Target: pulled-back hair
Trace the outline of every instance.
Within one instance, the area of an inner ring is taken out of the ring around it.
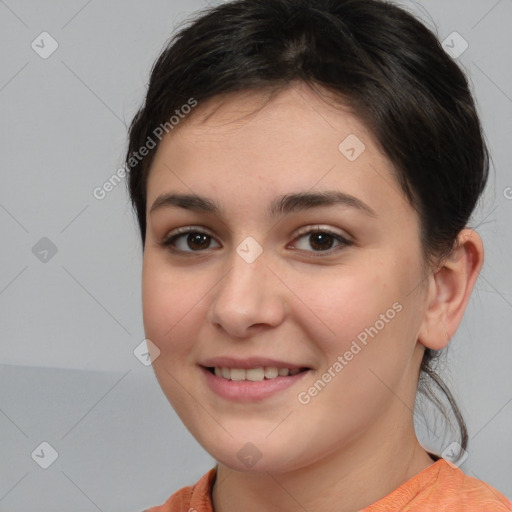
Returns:
[[[391,3],[378,0],[236,0],[205,10],[173,36],[153,66],[145,102],[135,116],[129,130],[129,145],[126,156],[131,200],[138,218],[143,247],[146,229],[146,189],[149,171],[156,149],[137,159],[132,156],[151,139],[155,139],[155,128],[169,125],[169,118],[192,98],[200,104],[213,97],[246,90],[267,90],[277,92],[288,87],[295,81],[301,81],[350,108],[372,132],[381,150],[393,164],[397,180],[410,203],[419,215],[421,230],[421,245],[427,267],[438,263],[454,249],[459,232],[466,227],[488,177],[489,158],[480,123],[466,77],[457,64],[445,52],[434,34],[411,14]],[[446,413],[431,385],[442,392],[448,401],[459,426],[462,447],[466,449],[468,436],[464,421],[454,398],[434,369],[434,363],[440,352],[426,348],[421,365],[419,390],[432,398],[447,419]]]

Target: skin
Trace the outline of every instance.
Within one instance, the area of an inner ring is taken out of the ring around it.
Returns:
[[[219,463],[212,498],[216,512],[294,510],[355,511],[372,504],[433,463],[416,438],[413,425],[413,409],[421,359],[425,347],[440,349],[448,343],[459,324],[484,257],[480,237],[472,230],[461,231],[458,249],[435,269],[427,269],[421,257],[419,218],[400,189],[390,162],[380,150],[370,131],[347,109],[331,106],[303,83],[295,83],[267,102],[263,92],[242,92],[200,104],[193,114],[159,144],[147,185],[147,231],[143,264],[143,315],[146,335],[161,351],[153,363],[155,374],[167,398],[193,436]],[[236,403],[217,396],[209,389],[197,363],[213,356],[264,356],[297,363],[312,369],[297,385],[256,403]],[[330,205],[271,218],[266,210],[273,199],[285,193],[337,190],[356,197],[376,212],[373,216],[349,205]],[[308,390],[349,347],[358,334],[374,324],[397,302],[402,308],[307,405],[298,402],[298,393]],[[222,206],[218,214],[196,212],[177,207],[165,207],[149,212],[157,196],[170,192],[204,195]],[[187,244],[187,233],[175,242],[176,254],[159,242],[183,226],[195,226],[213,236],[202,251]],[[313,235],[297,233],[318,226],[329,229],[353,242],[345,246],[331,237],[332,249],[320,251]],[[355,134],[367,147],[355,161],[349,161],[337,147],[350,134]],[[260,256],[249,265],[235,249],[249,235],[264,249]],[[250,441],[262,456],[254,466],[248,468],[236,455]]]

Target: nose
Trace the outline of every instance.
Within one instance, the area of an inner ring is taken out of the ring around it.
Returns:
[[[230,269],[213,291],[213,298],[209,308],[207,317],[211,324],[233,337],[240,338],[248,337],[262,330],[276,327],[283,322],[286,315],[285,299],[283,285],[272,270],[267,265],[263,256],[250,264],[245,261],[235,252],[230,261]]]

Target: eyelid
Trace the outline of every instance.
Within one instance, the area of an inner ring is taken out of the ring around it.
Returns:
[[[327,258],[335,255],[346,248],[354,245],[354,242],[351,236],[347,234],[339,232],[328,226],[317,225],[311,226],[311,225],[300,229],[295,236],[292,242],[292,245],[296,244],[299,239],[305,236],[310,236],[316,233],[324,233],[333,237],[339,244],[324,251],[319,251],[300,249],[294,249],[300,253],[305,254],[309,257],[318,258]]]
[[[193,232],[198,232],[203,233],[214,238],[216,237],[206,228],[202,226],[196,225],[188,225],[181,227],[177,228],[168,233],[162,238],[161,243],[165,244],[165,243],[169,241],[175,237],[182,234],[187,234]]]
[[[294,238],[295,239],[307,234],[318,232],[325,233],[344,239],[347,242],[352,242],[351,237],[347,232],[341,232],[337,231],[330,227],[326,225],[309,225],[311,226],[306,226],[300,229],[296,234]]]
[[[179,238],[184,235],[191,233],[199,233],[207,235],[219,245],[221,246],[220,242],[218,242],[215,236],[205,227],[197,225],[189,225],[187,226],[179,227],[166,234],[158,243],[163,248],[170,251],[175,254],[184,256],[203,255],[200,253],[205,253],[209,250],[197,251],[185,251],[175,248],[173,244]]]

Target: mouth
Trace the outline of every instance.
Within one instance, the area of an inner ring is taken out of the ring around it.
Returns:
[[[216,395],[228,401],[241,403],[260,402],[275,396],[279,396],[288,389],[296,388],[303,379],[310,373],[311,369],[306,367],[266,366],[252,366],[246,361],[243,368],[232,366],[212,366],[198,365],[204,377],[204,383]]]
[[[203,367],[212,374],[223,379],[233,381],[240,381],[259,382],[267,380],[272,380],[281,377],[292,377],[298,374],[310,370],[310,368],[303,367],[299,368],[291,368],[272,366],[262,366],[251,368],[235,368],[214,366],[216,367]]]

